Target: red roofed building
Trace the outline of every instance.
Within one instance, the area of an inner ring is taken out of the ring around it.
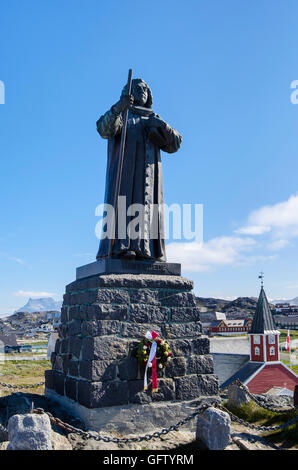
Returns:
[[[294,392],[295,385],[298,385],[298,376],[280,361],[279,348],[279,338],[280,332],[276,329],[273,318],[265,292],[262,286],[257,306],[249,333],[250,343],[250,360],[225,382],[220,386],[224,388],[231,383],[237,378],[246,385],[251,393],[258,394],[265,393],[273,387],[282,387]]]
[[[242,333],[246,335],[251,326],[252,321],[251,318],[246,319],[227,320],[225,319],[214,321],[209,325],[208,325],[207,329],[210,334],[220,334],[225,335]]]
[[[250,393],[257,394],[265,393],[269,390],[274,386],[285,388],[289,390],[294,391],[295,385],[298,385],[298,377],[291,370],[286,367],[281,363],[276,363],[272,364],[268,364],[258,370],[256,375],[249,378],[249,382],[245,384],[249,389]]]

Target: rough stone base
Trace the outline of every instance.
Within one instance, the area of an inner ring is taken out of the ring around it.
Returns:
[[[203,397],[199,400],[195,400],[178,402],[163,402],[140,405],[133,404],[118,406],[96,408],[90,409],[49,389],[45,389],[45,395],[50,398],[58,402],[72,414],[82,420],[88,430],[99,431],[106,433],[118,433],[122,435],[133,434],[145,434],[149,432],[159,431],[164,428],[177,424],[177,422],[194,412],[198,403],[209,403],[220,402],[220,397],[216,396],[212,397]],[[187,430],[195,432],[197,423],[197,417],[183,425],[183,430]]]
[[[65,404],[70,404],[85,423],[92,429],[106,428],[126,432],[146,432],[148,428],[155,429],[175,424],[192,410],[182,411],[194,401],[199,402],[218,395],[218,380],[214,372],[213,362],[209,346],[209,338],[203,335],[199,312],[194,294],[192,281],[180,276],[167,275],[131,274],[125,273],[93,276],[77,280],[67,286],[61,313],[61,324],[59,328],[59,334],[51,360],[53,368],[45,373],[48,396],[54,396]],[[144,366],[138,362],[136,351],[139,343],[148,330],[155,331],[168,342],[172,355],[166,367],[158,371],[158,391],[153,393],[149,374],[148,390],[144,391]]]

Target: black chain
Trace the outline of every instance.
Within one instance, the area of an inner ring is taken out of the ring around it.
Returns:
[[[287,427],[293,424],[298,421],[298,415],[293,418],[287,422],[276,426],[270,426],[272,427],[264,426],[260,426],[249,423],[240,418],[235,415],[229,410],[221,405],[217,407],[223,411],[224,411],[230,415],[232,421],[236,422],[245,426],[247,426],[255,430],[262,431],[271,432],[279,430]]]
[[[210,404],[202,404],[192,413],[174,425],[172,425],[167,428],[163,428],[161,431],[136,437],[125,438],[121,438],[102,436],[98,433],[93,431],[84,431],[60,420],[59,418],[55,418],[50,412],[46,412],[41,408],[33,409],[32,412],[36,414],[47,414],[53,424],[58,426],[70,433],[73,433],[81,436],[85,439],[92,439],[97,441],[110,442],[118,444],[134,443],[151,440],[153,438],[160,438],[172,431],[177,431],[182,426],[193,419],[204,411],[210,407],[215,407],[229,414],[231,420],[245,426],[247,426],[254,430],[266,432],[271,432],[283,429],[293,424],[298,421],[298,415],[287,422],[276,426],[269,427],[256,425],[247,422],[233,414],[230,410],[221,405],[217,401]],[[6,428],[0,424],[0,430],[7,432]]]
[[[298,421],[298,415],[287,422],[276,426],[266,427],[268,426],[260,426],[249,423],[236,416],[230,411],[216,401],[211,404],[202,404],[196,411],[177,423],[152,434],[147,434],[143,436],[126,438],[121,438],[102,436],[95,432],[89,431],[87,432],[72,426],[63,422],[59,419],[52,416],[51,413],[45,412],[42,408],[38,408],[32,411],[35,413],[41,414],[45,413],[49,416],[52,423],[59,426],[67,431],[81,436],[85,439],[93,439],[97,441],[112,442],[117,444],[122,443],[133,443],[137,442],[148,441],[154,438],[159,438],[167,434],[172,431],[177,431],[182,426],[193,419],[207,409],[213,406],[229,414],[231,420],[245,426],[247,426],[255,430],[260,431],[273,432],[287,427]]]
[[[0,381],[0,386],[5,387],[11,389],[27,389],[36,388],[45,384],[45,381],[42,382],[34,384],[24,385],[14,385],[1,382]]]
[[[7,428],[5,428],[0,422],[0,431],[3,432],[7,433]]]
[[[90,431],[84,431],[60,420],[59,418],[55,418],[51,413],[45,411],[41,408],[34,409],[32,412],[38,414],[47,414],[53,424],[58,426],[67,431],[81,436],[85,439],[93,439],[97,441],[112,442],[117,444],[122,443],[133,443],[137,442],[148,441],[154,438],[159,438],[167,434],[172,431],[177,431],[182,426],[193,419],[207,409],[214,406],[229,414],[231,420],[245,426],[247,426],[254,430],[270,432],[276,431],[285,428],[298,421],[298,415],[287,422],[276,426],[267,427],[255,425],[247,422],[233,414],[233,413],[216,401],[210,404],[202,404],[192,413],[177,423],[152,434],[147,434],[143,436],[126,438],[121,438],[102,436],[98,433]],[[269,406],[262,403],[254,396],[240,380],[236,379],[233,383],[239,386],[253,400],[261,407],[266,409],[275,413],[287,413],[294,410],[296,407],[292,407],[285,410],[276,409],[272,410]],[[37,387],[45,384],[45,382],[29,385],[22,386],[12,385],[0,382],[0,385],[14,389],[26,388],[25,389]],[[0,424],[0,430],[7,432],[6,428]]]
[[[57,425],[69,432],[77,434],[87,439],[94,439],[95,441],[112,442],[119,444],[125,444],[135,442],[149,441],[154,438],[159,438],[167,434],[172,431],[177,431],[182,426],[193,419],[207,409],[213,406],[229,414],[231,420],[248,427],[257,431],[262,431],[271,432],[286,428],[298,421],[298,415],[285,423],[275,426],[260,426],[247,422],[235,415],[225,407],[216,402],[209,404],[203,404],[195,411],[188,416],[177,423],[177,424],[170,426],[152,434],[146,434],[145,436],[122,438],[103,436],[95,432],[87,431],[87,432],[65,423],[59,419],[52,416],[51,413],[46,412],[41,408],[33,409],[33,413],[41,414],[45,413],[49,416],[52,423]]]
[[[182,426],[193,419],[208,408],[212,406],[217,406],[218,402],[217,401],[211,404],[201,404],[196,411],[191,414],[174,425],[172,425],[167,428],[163,428],[161,431],[152,433],[153,434],[147,434],[143,436],[126,438],[118,438],[114,437],[102,436],[95,432],[89,431],[87,432],[72,426],[63,422],[59,419],[52,416],[51,413],[46,412],[41,408],[34,409],[32,413],[43,414],[47,414],[49,417],[52,423],[59,426],[63,429],[69,432],[74,433],[83,437],[86,439],[93,439],[97,441],[112,442],[117,444],[122,443],[132,443],[137,442],[148,441],[154,438],[159,438],[167,434],[172,431],[176,431]]]
[[[258,406],[275,413],[288,413],[296,409],[293,405],[288,405],[290,406],[286,409],[280,409],[277,404],[277,408],[273,408],[273,409],[268,405],[264,403],[254,395],[253,394],[249,392],[248,388],[238,379],[237,379],[232,383],[234,383],[240,387]]]

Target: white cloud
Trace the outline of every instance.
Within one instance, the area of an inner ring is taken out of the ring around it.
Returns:
[[[267,247],[269,250],[276,251],[280,250],[284,248],[290,244],[290,243],[288,240],[284,239],[278,239],[280,240],[276,240],[268,244]]]
[[[288,289],[298,289],[298,283],[293,283],[295,284],[290,284],[285,287]]]
[[[12,295],[19,297],[30,297],[32,298],[53,297],[55,294],[47,292],[26,291],[21,290],[20,290],[16,292]]]
[[[0,252],[0,257],[16,262],[20,264],[25,264],[25,261],[23,259],[16,257],[12,256],[9,254],[4,252]]]
[[[292,195],[288,200],[272,205],[268,205],[264,206],[259,209],[252,211],[248,218],[248,222],[246,226],[242,227],[236,231],[238,233],[256,235],[260,235],[270,231],[274,231],[274,236],[285,239],[298,236],[298,192],[296,195]]]
[[[235,235],[229,236],[220,236],[201,244],[195,242],[183,243],[174,242],[167,245],[167,253],[169,261],[175,262],[179,261],[183,266],[186,271],[194,271],[198,272],[218,268],[225,266],[246,266],[273,260],[277,257],[277,253],[269,255],[264,254],[265,249],[276,253],[290,244],[290,239],[298,235],[298,194],[290,196],[288,200],[277,204],[264,206],[251,212],[248,217],[246,224],[234,231]]]
[[[271,230],[271,227],[265,226],[260,226],[254,225],[256,226],[248,226],[242,227],[234,231],[234,233],[238,234],[249,235],[261,235]]]
[[[257,263],[259,264],[262,263],[276,259],[277,255],[272,255],[266,256],[259,254],[255,255],[252,255],[244,257],[234,264],[236,264],[239,266],[251,266]]]
[[[217,267],[237,264],[245,259],[245,253],[249,251],[257,244],[255,240],[251,238],[231,237],[222,236],[212,239],[207,242],[202,244],[194,242],[186,243],[169,243],[167,246],[167,253],[168,261],[177,262],[177,261],[181,263],[186,271],[205,271]]]
[[[233,301],[237,299],[237,297],[235,296],[228,296],[224,294],[221,294],[216,293],[212,294],[213,298],[220,299],[228,301]]]
[[[292,195],[288,200],[274,205],[269,205],[265,206],[260,209],[253,212],[250,216],[250,220],[256,223],[256,224],[260,223],[267,225],[280,227],[289,226],[293,225],[298,226],[298,192],[296,195]]]
[[[24,264],[24,260],[23,260],[20,258],[12,257],[7,258],[12,261],[14,261],[20,264]]]
[[[231,301],[235,300],[238,298],[235,296],[227,296],[223,295],[220,297],[219,298],[224,300]]]

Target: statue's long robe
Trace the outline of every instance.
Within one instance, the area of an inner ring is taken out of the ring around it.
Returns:
[[[141,204],[145,206],[144,217],[144,229],[136,239],[130,239],[126,232],[126,238],[118,238],[118,220],[116,224],[116,235],[111,254],[116,257],[128,250],[133,250],[141,257],[163,261],[166,261],[164,231],[163,196],[162,175],[162,169],[160,153],[160,149],[169,153],[174,153],[179,149],[182,139],[179,133],[173,129],[167,124],[163,134],[163,143],[158,145],[149,138],[149,129],[146,125],[147,116],[135,110],[129,110],[128,117],[127,133],[121,180],[120,195],[126,197],[126,209],[132,204]],[[108,139],[108,152],[105,194],[105,203],[114,206],[116,187],[117,170],[119,163],[119,157],[122,123],[122,115],[116,114],[113,107],[97,120],[97,129],[102,138]],[[153,204],[159,205],[157,234],[154,239],[150,238],[150,226],[152,222],[152,213],[149,208]],[[111,239],[102,237],[100,244],[97,258],[108,257],[110,252]],[[126,216],[126,227],[134,217]]]

